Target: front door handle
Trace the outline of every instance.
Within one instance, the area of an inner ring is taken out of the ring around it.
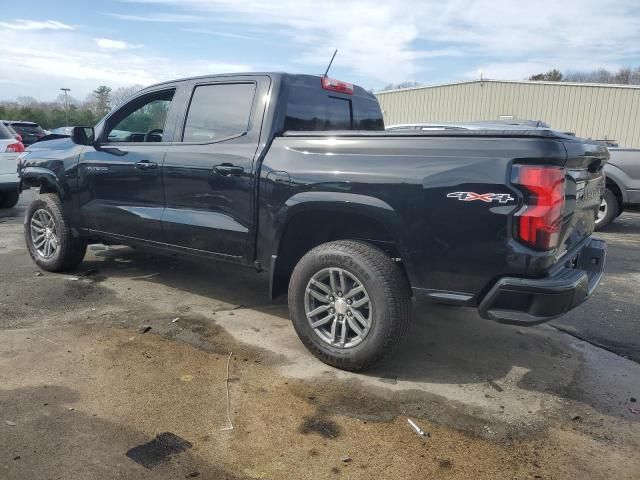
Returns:
[[[214,167],[214,171],[219,174],[225,176],[236,175],[240,175],[244,174],[244,168],[242,167],[233,165],[229,163],[224,163]]]
[[[135,168],[142,170],[153,169],[157,168],[158,164],[154,162],[152,162],[148,160],[143,160],[136,163],[135,164]]]

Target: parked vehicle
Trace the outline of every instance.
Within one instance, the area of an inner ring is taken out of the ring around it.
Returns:
[[[6,127],[0,121],[0,208],[10,208],[15,206],[19,199],[20,185],[17,169],[17,159],[20,153],[24,151],[24,147]]]
[[[626,210],[640,210],[640,149],[609,148],[610,160],[605,166],[606,184],[596,222],[596,231],[605,227]]]
[[[26,146],[30,145],[38,141],[47,134],[37,123],[25,121],[11,121],[10,119],[9,123],[14,130],[22,137],[22,143]]]
[[[551,130],[548,124],[540,120],[493,120],[491,121],[457,122],[415,123],[398,124],[387,126],[385,130],[392,131],[409,131],[413,130],[422,131],[459,130],[518,130],[534,128]]]
[[[410,323],[411,297],[477,308],[482,318],[525,325],[549,320],[586,301],[600,281],[605,258],[605,243],[591,237],[604,178],[601,172],[609,154],[604,146],[546,130],[426,132],[386,132],[376,97],[359,87],[324,77],[265,73],[201,77],[163,83],[144,89],[124,105],[109,113],[96,127],[75,127],[71,137],[39,142],[21,156],[20,170],[23,187],[40,187],[40,194],[29,207],[25,219],[25,240],[32,258],[43,270],[64,271],[80,264],[89,242],[115,243],[222,260],[268,272],[272,297],[287,292],[293,326],[306,347],[323,362],[348,370],[365,370],[396,346]]]
[[[22,139],[21,135],[16,132],[11,126],[10,122],[4,120],[0,120],[0,124],[1,122],[13,136],[13,137],[21,143],[22,143]]]

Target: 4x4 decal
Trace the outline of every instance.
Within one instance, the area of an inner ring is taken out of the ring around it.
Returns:
[[[500,203],[506,203],[515,200],[510,194],[506,193],[483,193],[481,194],[473,192],[453,192],[447,194],[447,198],[456,198],[461,201],[465,201],[467,202],[479,200],[488,203],[496,201]]]

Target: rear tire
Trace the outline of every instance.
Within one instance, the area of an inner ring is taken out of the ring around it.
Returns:
[[[616,195],[608,188],[606,188],[602,196],[600,209],[596,217],[595,228],[596,231],[602,230],[618,216],[620,212],[620,206]]]
[[[16,189],[15,191],[11,191],[0,194],[0,208],[13,208],[17,203],[19,199],[19,191]]]
[[[74,237],[69,224],[63,212],[59,197],[55,194],[48,193],[39,195],[29,206],[26,213],[24,225],[24,234],[29,253],[36,264],[41,268],[47,271],[54,272],[66,271],[74,268],[81,263],[85,255],[87,247],[87,241],[80,237]]]
[[[359,241],[335,241],[320,245],[307,253],[296,265],[289,284],[289,308],[294,327],[299,337],[308,350],[324,363],[344,370],[361,371],[369,368],[393,351],[406,331],[411,320],[411,304],[408,284],[399,267],[383,252],[374,246]],[[323,312],[314,316],[315,311]]]

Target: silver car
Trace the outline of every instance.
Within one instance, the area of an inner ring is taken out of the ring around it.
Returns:
[[[0,208],[10,208],[16,205],[19,198],[19,178],[17,172],[17,159],[20,153],[24,151],[24,147],[4,125],[0,121]]]
[[[603,195],[601,205],[596,222],[596,229],[601,229],[612,221],[625,210],[640,210],[640,149],[614,148],[609,148],[610,158],[604,169],[606,176],[606,189]]]

